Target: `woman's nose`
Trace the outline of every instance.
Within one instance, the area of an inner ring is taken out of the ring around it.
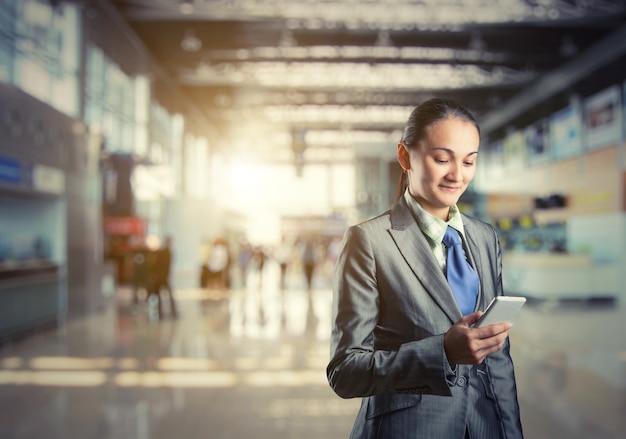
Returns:
[[[449,178],[455,181],[459,181],[463,179],[462,169],[462,165],[460,164],[452,163],[451,167],[449,171]]]

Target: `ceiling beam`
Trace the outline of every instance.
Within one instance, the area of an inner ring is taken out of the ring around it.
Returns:
[[[369,2],[366,7],[355,7],[355,0],[339,0],[324,3],[324,7],[319,7],[314,0],[303,1],[267,0],[239,0],[204,2],[183,1],[157,2],[150,0],[130,0],[124,5],[123,12],[129,21],[230,21],[287,22],[291,29],[305,29],[318,30],[326,26],[334,28],[341,27],[354,31],[374,29],[458,31],[469,25],[487,25],[499,23],[533,23],[537,25],[583,19],[608,17],[625,12],[623,4],[615,2],[579,2],[573,7],[566,2],[552,1],[545,7],[538,8],[526,0],[510,0],[506,2],[454,0],[443,2],[436,0],[424,0],[417,2],[410,0],[392,0]]]
[[[564,91],[579,81],[590,76],[596,71],[613,61],[626,54],[626,25],[618,29],[577,57],[556,70],[547,74],[532,85],[526,88],[514,96],[504,104],[485,114],[480,121],[481,130],[485,135],[504,126],[519,116],[532,109],[541,103]]]

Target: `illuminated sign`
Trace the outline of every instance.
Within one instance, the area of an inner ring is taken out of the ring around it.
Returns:
[[[0,157],[0,182],[14,184],[18,184],[21,182],[22,172],[22,167],[19,161],[13,159]]]

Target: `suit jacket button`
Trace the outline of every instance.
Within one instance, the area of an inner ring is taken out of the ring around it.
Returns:
[[[462,376],[460,376],[457,380],[456,384],[460,387],[464,387],[467,383],[467,381],[466,377]]]

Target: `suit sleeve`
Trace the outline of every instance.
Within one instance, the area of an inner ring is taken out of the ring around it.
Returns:
[[[375,332],[378,322],[380,299],[377,285],[376,262],[372,247],[371,238],[362,227],[355,226],[349,229],[344,240],[344,245],[336,264],[334,278],[333,323],[331,342],[331,359],[327,369],[328,383],[338,395],[344,398],[361,397],[386,393],[433,394],[445,396],[451,395],[448,380],[449,366],[446,360],[443,345],[443,334],[404,343],[396,350],[375,349]]]

